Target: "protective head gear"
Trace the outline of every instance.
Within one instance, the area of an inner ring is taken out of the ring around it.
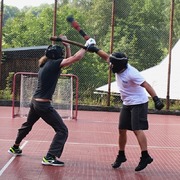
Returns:
[[[46,57],[50,59],[58,59],[62,57],[63,57],[64,53],[64,51],[62,47],[57,45],[52,45],[48,46],[48,47],[45,52]]]
[[[112,69],[113,73],[117,73],[121,71],[122,70],[127,68],[128,58],[124,53],[116,52],[110,55],[110,62],[112,66]]]

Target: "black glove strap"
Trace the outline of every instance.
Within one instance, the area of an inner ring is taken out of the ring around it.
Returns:
[[[153,99],[154,102],[158,100],[159,100],[158,96],[154,96]]]

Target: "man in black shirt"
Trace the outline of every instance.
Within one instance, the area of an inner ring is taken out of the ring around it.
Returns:
[[[19,147],[21,142],[31,130],[34,124],[41,118],[48,124],[53,128],[56,133],[53,139],[49,149],[46,156],[43,158],[42,163],[44,165],[60,166],[64,166],[64,162],[57,160],[56,157],[60,158],[63,151],[64,146],[68,136],[68,130],[61,117],[52,106],[51,103],[52,97],[55,90],[56,85],[61,72],[61,68],[68,66],[82,59],[85,54],[86,50],[81,48],[75,55],[71,56],[70,45],[66,43],[63,43],[66,49],[66,59],[64,56],[64,52],[62,47],[57,45],[50,45],[45,52],[45,55],[39,59],[39,64],[38,81],[38,85],[36,90],[31,101],[30,108],[26,122],[22,124],[21,128],[19,128],[15,143],[8,151],[10,154],[17,155],[21,155],[22,151]],[[85,47],[93,43],[91,39],[86,42]],[[65,38],[67,37],[62,37]]]

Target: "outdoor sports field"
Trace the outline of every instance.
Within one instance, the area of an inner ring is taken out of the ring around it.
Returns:
[[[111,164],[115,159],[118,151],[117,141],[118,142],[118,120],[119,112],[78,111],[78,120],[64,120],[69,130],[69,135],[61,160],[65,162],[65,166],[61,167],[43,166],[41,163],[42,158],[46,153],[54,134],[53,130],[42,120],[36,123],[29,135],[24,139],[21,145],[23,152],[23,156],[12,156],[7,152],[10,146],[13,145],[17,130],[25,120],[25,118],[11,118],[11,107],[0,106],[0,180],[180,180],[180,116],[172,115],[163,115],[149,114],[148,116],[150,128],[146,133],[148,140],[148,146],[150,154],[155,160],[143,170],[139,172],[133,171],[139,162],[140,150],[135,137],[133,133],[129,132],[126,150],[127,160],[119,169],[112,169]]]

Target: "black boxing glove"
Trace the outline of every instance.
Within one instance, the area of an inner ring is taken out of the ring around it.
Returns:
[[[164,106],[163,102],[157,97],[159,96],[154,96],[153,99],[155,107],[157,110],[161,110]]]
[[[100,49],[93,45],[91,45],[87,47],[86,50],[93,53],[95,52],[96,54]]]

